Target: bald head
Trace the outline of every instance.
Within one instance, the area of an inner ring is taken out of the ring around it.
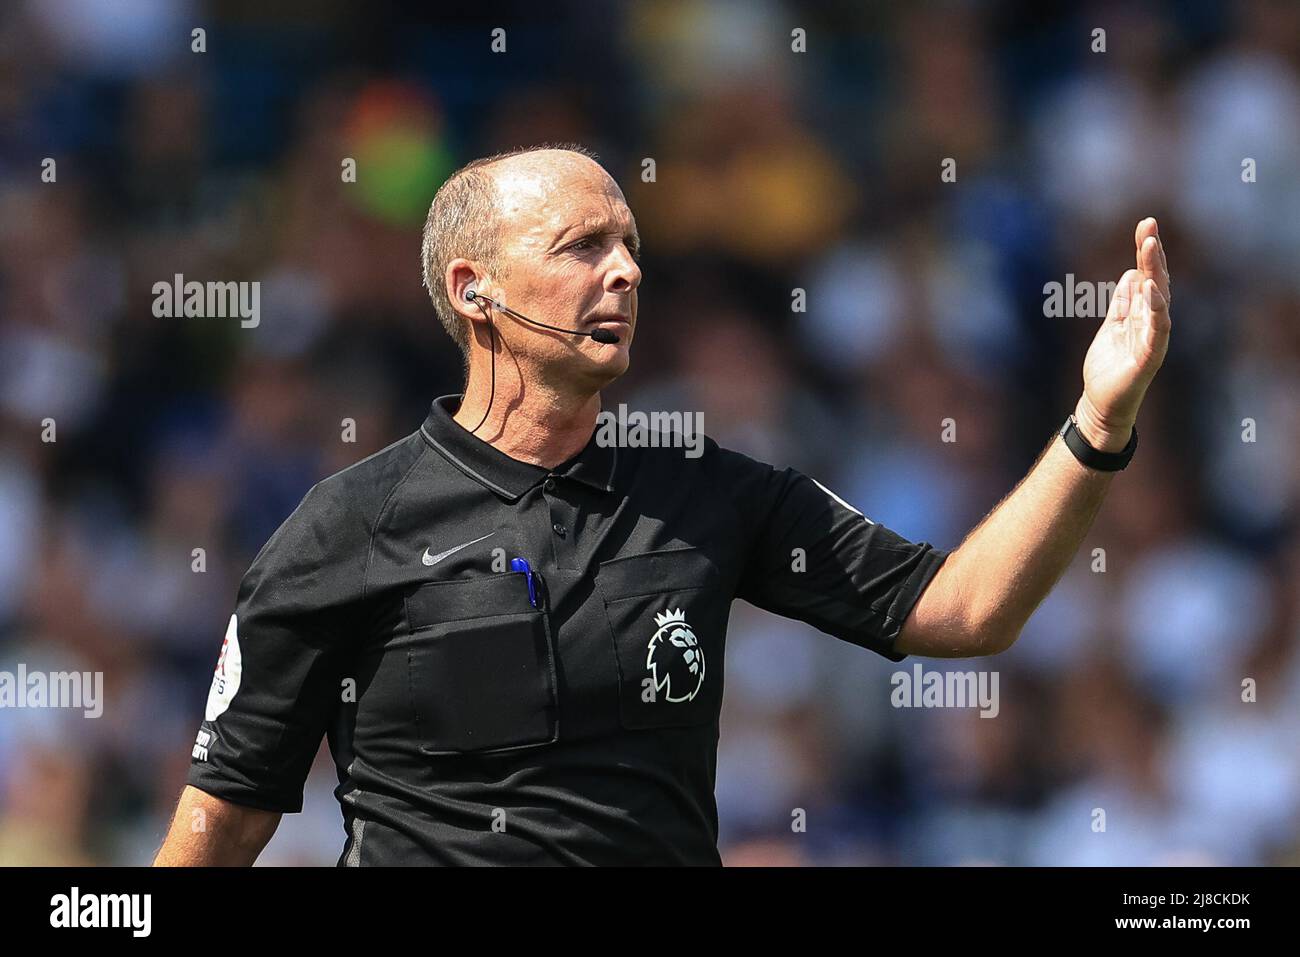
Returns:
[[[500,211],[507,215],[518,214],[538,204],[546,204],[558,193],[577,185],[595,187],[622,196],[621,191],[607,171],[588,154],[561,148],[545,148],[507,155],[499,159],[486,161],[482,169],[495,185]]]
[[[509,278],[509,261],[518,253],[540,248],[553,224],[560,199],[576,190],[595,191],[623,203],[622,191],[589,151],[575,143],[519,149],[476,160],[452,174],[437,192],[431,204],[423,233],[422,266],[424,281],[442,325],[467,356],[471,337],[467,323],[454,309],[447,294],[445,276],[448,264],[456,257],[476,261],[498,281]]]

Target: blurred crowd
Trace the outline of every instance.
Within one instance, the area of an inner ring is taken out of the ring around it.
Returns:
[[[891,708],[890,673],[908,668],[739,602],[733,610],[716,789],[727,864],[1300,864],[1300,124],[1300,5],[1290,0],[1088,4],[1062,15],[1032,3],[873,4],[714,0],[489,5],[446,17],[391,2],[258,4],[233,0],[17,0],[0,8],[0,668],[104,671],[103,717],[62,710],[0,709],[0,864],[148,863],[179,794],[240,575],[312,483],[416,429],[433,397],[460,390],[460,356],[437,322],[420,280],[420,231],[430,198],[449,172],[474,157],[535,142],[578,141],[594,151],[627,192],[644,244],[640,315],[632,371],[605,395],[608,404],[699,411],[719,443],[811,474],[900,535],[950,548],[1017,482],[1075,402],[1095,318],[1047,318],[1045,283],[1116,280],[1132,264],[1135,223],[1156,215],[1173,274],[1174,342],[1140,417],[1141,445],[1069,571],[1011,650],[993,659],[923,662],[927,668],[998,670],[1000,713]],[[344,842],[333,764],[323,749],[306,785],[303,814],[286,816],[260,863],[333,864]],[[152,286],[180,272],[187,280],[260,281],[261,322],[154,316]],[[506,52],[490,52],[494,27],[505,28]],[[806,53],[791,51],[793,29],[806,30]]]

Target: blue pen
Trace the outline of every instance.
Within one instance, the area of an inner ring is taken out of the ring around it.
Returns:
[[[525,573],[530,603],[535,607],[538,607],[534,574],[528,561],[523,558],[516,558],[511,560],[511,570],[514,572],[520,572]]]

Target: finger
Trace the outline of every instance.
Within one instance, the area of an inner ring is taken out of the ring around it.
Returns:
[[[1135,249],[1140,251],[1147,236],[1158,236],[1158,224],[1154,217],[1146,217],[1137,224],[1135,231]]]
[[[1143,280],[1140,296],[1143,302],[1141,309],[1134,312],[1142,312],[1141,331],[1142,337],[1148,347],[1157,352],[1162,352],[1171,332],[1171,319],[1167,302],[1154,280]]]
[[[1136,289],[1136,284],[1141,280],[1141,274],[1135,269],[1129,269],[1121,276],[1110,302],[1106,318],[1106,322],[1122,322],[1128,317]]]
[[[1143,283],[1142,290],[1151,311],[1153,325],[1166,328],[1171,327],[1171,320],[1168,299],[1160,289],[1158,284],[1152,280],[1146,279]]]
[[[1162,239],[1160,238],[1158,221],[1153,217],[1148,217],[1139,222],[1135,230],[1135,242],[1137,249],[1137,266],[1147,273],[1143,263],[1142,248],[1148,237],[1155,237],[1158,247],[1159,266],[1163,276],[1162,289],[1167,299],[1171,299],[1169,280],[1169,273]],[[1160,282],[1161,275],[1146,273]]]
[[[1139,252],[1139,262],[1144,278],[1151,280],[1156,283],[1165,299],[1169,299],[1169,277],[1164,263],[1159,239],[1153,236],[1148,236]]]
[[[1172,295],[1171,278],[1167,263],[1166,255],[1163,243],[1161,239],[1160,246],[1160,256],[1161,264],[1166,283],[1164,293],[1167,300],[1172,302]]]

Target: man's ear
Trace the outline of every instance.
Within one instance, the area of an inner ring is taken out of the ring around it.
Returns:
[[[466,299],[465,292],[470,289],[477,291],[486,289],[484,278],[480,276],[480,270],[477,263],[462,258],[452,260],[448,265],[445,277],[447,295],[453,308],[463,317],[471,321],[484,321],[483,312],[479,305]]]

